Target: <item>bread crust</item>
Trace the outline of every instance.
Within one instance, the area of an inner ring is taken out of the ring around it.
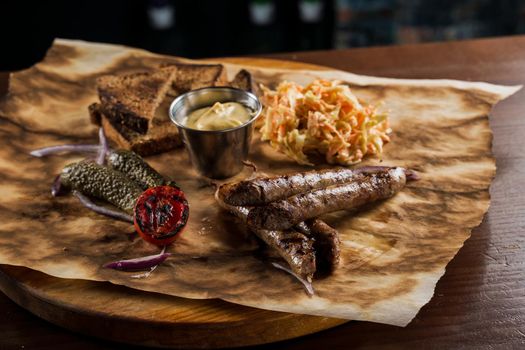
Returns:
[[[148,72],[134,73],[126,75],[111,75],[103,76],[97,79],[97,89],[100,101],[92,104],[88,107],[91,122],[96,125],[102,126],[108,138],[121,148],[132,150],[143,156],[161,153],[181,146],[182,142],[177,128],[167,116],[166,99],[172,100],[181,94],[194,89],[212,86],[232,86],[250,91],[253,84],[250,73],[244,70],[238,73],[232,82],[228,82],[225,66],[218,64],[177,64],[165,64],[158,69]]]

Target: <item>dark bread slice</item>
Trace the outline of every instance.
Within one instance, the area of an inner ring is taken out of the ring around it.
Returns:
[[[88,110],[90,118],[91,123],[97,125],[101,126],[101,122],[102,116],[101,107],[100,103],[96,102],[94,103],[93,103],[88,106]]]
[[[254,92],[255,88],[253,80],[251,75],[247,70],[243,69],[236,74],[234,78],[228,85],[232,87],[250,92]]]
[[[89,106],[89,111],[91,122],[103,127],[108,138],[120,147],[132,150],[144,156],[165,152],[181,146],[182,142],[176,127],[169,119],[167,110],[171,101],[186,89],[194,89],[209,86],[232,86],[252,92],[254,85],[250,73],[245,70],[241,70],[230,84],[226,78],[226,71],[222,65],[202,65],[174,64],[164,67],[160,70],[171,70],[175,72],[169,87],[170,91],[161,93],[164,99],[156,101],[152,120],[148,119],[147,133],[141,133],[129,125],[129,113],[123,113],[123,109],[110,103],[94,103]],[[148,73],[140,73],[143,81],[147,80]],[[120,94],[126,95],[127,91]]]
[[[105,132],[107,137],[118,145],[118,147],[131,150],[143,156],[153,155],[171,150],[181,146],[182,144],[177,128],[171,122],[160,125],[156,125],[149,130],[147,135],[143,135],[138,133],[122,124],[116,123],[102,114],[101,117],[101,125]]]
[[[110,75],[101,77],[97,79],[97,87],[100,100],[104,110],[104,115],[116,122],[124,124],[129,128],[139,133],[144,134],[147,132],[151,122],[155,116],[155,112],[164,99],[170,87],[176,73],[176,67],[170,66],[151,72],[137,73],[120,76]]]
[[[188,91],[205,87],[223,85],[227,85],[227,79],[226,70],[224,66],[220,64],[194,64],[177,63],[164,66],[165,67],[176,67],[176,72],[172,82],[170,91],[168,93],[172,98]]]

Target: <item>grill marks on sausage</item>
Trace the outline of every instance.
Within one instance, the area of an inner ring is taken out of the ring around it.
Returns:
[[[220,205],[246,222],[254,233],[270,246],[276,249],[289,264],[293,271],[302,277],[310,277],[317,271],[317,276],[331,273],[338,266],[340,258],[340,240],[338,232],[317,217],[324,214],[344,209],[352,209],[374,201],[391,197],[405,186],[407,179],[417,179],[417,174],[403,168],[379,166],[369,166],[356,169],[335,169],[305,172],[267,178],[258,178],[221,186],[217,191],[215,196]]]
[[[316,256],[314,248],[314,239],[302,233],[292,229],[282,231],[258,229],[252,229],[253,233],[263,241],[267,245],[275,250],[288,264],[294,273],[307,280],[311,281],[316,270]],[[216,192],[216,198],[219,205],[240,219],[241,221],[246,222],[249,211],[249,208],[241,206],[233,206],[223,202],[219,197],[218,192]]]
[[[316,257],[316,276],[322,275],[320,276],[328,275],[336,269],[340,261],[340,243],[339,232],[320,219],[316,218],[308,221],[297,224],[294,229],[315,240],[313,245]]]
[[[248,224],[254,228],[272,230],[282,230],[287,229],[303,221],[336,211],[356,208],[362,205],[391,197],[405,186],[406,182],[405,168],[392,168],[386,170],[358,177],[353,182],[321,189],[310,192],[298,194],[282,200],[270,203],[266,205],[252,208],[248,215]]]
[[[320,189],[335,185],[347,183],[358,178],[362,178],[368,174],[380,171],[384,171],[387,167],[374,166],[355,169],[349,169],[343,168],[311,171],[279,176],[260,178],[238,182],[238,183],[222,185],[219,190],[219,196],[221,200],[230,205],[247,206],[255,206],[267,204],[272,202],[317,189]]]
[[[313,238],[314,238],[314,249],[316,253],[317,272],[329,274],[335,270],[339,264],[340,260],[340,240],[338,231],[330,226],[322,220],[318,219],[312,219],[305,223],[309,228]]]

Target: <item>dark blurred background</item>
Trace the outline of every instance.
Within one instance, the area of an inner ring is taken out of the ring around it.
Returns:
[[[40,60],[55,37],[124,44],[143,48],[156,52],[195,58],[259,54],[275,52],[357,47],[450,40],[525,33],[525,0],[465,0],[461,1],[443,0],[137,0],[45,1],[3,0],[0,5],[2,48],[0,56],[0,70],[11,70],[24,68]]]

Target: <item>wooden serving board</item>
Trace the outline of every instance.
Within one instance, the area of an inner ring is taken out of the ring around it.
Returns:
[[[314,296],[308,297],[300,285],[288,275],[277,272],[257,255],[258,244],[247,235],[240,236],[243,227],[219,210],[213,199],[213,189],[195,175],[183,149],[147,159],[158,171],[180,182],[193,206],[186,233],[172,248],[173,256],[145,281],[102,268],[107,261],[153,253],[151,246],[129,236],[130,226],[86,211],[79,215],[80,205],[71,197],[51,199],[48,191],[53,174],[59,173],[67,159],[74,162],[75,156],[37,160],[27,154],[31,149],[67,142],[93,142],[97,129],[87,121],[87,107],[96,100],[94,79],[102,74],[118,74],[149,69],[170,60],[180,62],[184,59],[156,55],[140,50],[110,45],[64,40],[57,40],[42,63],[11,76],[10,94],[0,104],[0,165],[2,178],[0,190],[0,263],[31,268],[0,267],[0,288],[16,302],[43,318],[76,331],[117,341],[154,346],[204,348],[250,345],[286,339],[321,330],[345,322],[334,318],[369,321],[406,326],[432,297],[436,283],[445,272],[445,267],[481,220],[489,205],[489,186],[495,173],[495,161],[490,150],[491,136],[488,115],[493,105],[517,91],[521,87],[448,80],[410,80],[360,76],[346,72],[288,62],[241,58],[222,60],[231,76],[243,68],[249,68],[257,81],[271,86],[283,80],[307,83],[316,77],[340,79],[349,84],[358,97],[375,104],[384,103],[393,129],[392,142],[385,148],[381,160],[386,164],[408,167],[420,173],[420,180],[409,184],[397,195],[356,215],[337,213],[323,217],[341,234],[341,265],[330,277],[316,280]],[[305,170],[256,138],[249,156],[262,173],[273,174]],[[368,159],[362,165],[380,164],[379,159]],[[290,313],[303,313],[316,316],[295,315]]]
[[[214,348],[244,346],[268,343],[292,338],[316,332],[342,324],[348,321],[321,317],[268,311],[243,306],[214,299],[196,300],[174,297],[160,294],[144,292],[104,282],[97,282],[56,278],[27,268],[2,265],[0,269],[0,289],[11,299],[19,305],[36,315],[53,323],[71,330],[93,336],[126,343],[159,347],[186,348]]]
[[[36,315],[55,324],[77,332],[114,341],[147,346],[182,348],[211,348],[232,347],[263,344],[293,338],[327,329],[348,322],[347,320],[270,311],[242,306],[215,299],[201,300],[188,299],[141,291],[104,282],[56,278],[27,268],[4,265],[0,265],[0,290],[16,303]],[[232,58],[219,60],[234,63],[279,68],[299,68],[324,70],[328,68],[294,62],[259,59]]]

